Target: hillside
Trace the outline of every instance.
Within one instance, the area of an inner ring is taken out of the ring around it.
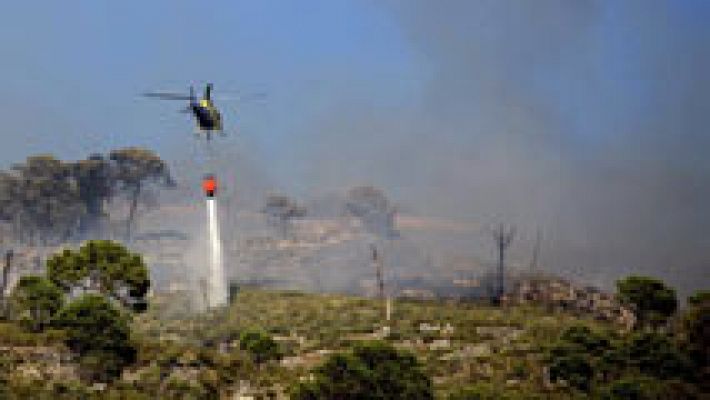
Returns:
[[[564,313],[548,312],[533,306],[516,306],[497,308],[481,304],[435,301],[396,301],[389,329],[382,325],[382,303],[373,299],[338,295],[307,294],[296,292],[245,289],[240,291],[230,308],[195,317],[182,317],[184,306],[168,297],[153,298],[150,310],[134,320],[134,338],[139,344],[139,360],[137,365],[125,371],[121,380],[107,389],[109,393],[122,385],[128,385],[144,395],[164,397],[170,392],[169,385],[179,381],[194,386],[195,393],[217,391],[225,398],[240,398],[231,396],[257,396],[273,393],[279,396],[332,353],[347,350],[360,341],[383,339],[398,348],[413,352],[422,363],[427,374],[432,378],[437,396],[441,398],[468,384],[485,382],[500,390],[513,393],[543,393],[550,398],[565,398],[567,390],[547,384],[543,369],[543,354],[546,346],[566,328],[580,323],[596,329],[617,328],[587,318]],[[29,340],[29,334],[2,335],[4,357],[14,385],[30,385],[42,378],[42,385],[53,380],[71,384],[71,363],[59,344],[54,348],[52,338]],[[240,333],[248,329],[264,330],[276,340],[283,354],[281,361],[271,361],[257,367],[239,346]],[[34,350],[45,355],[29,357],[23,354],[31,344],[42,345]]]
[[[308,369],[317,365],[329,354],[349,348],[358,341],[380,339],[390,342],[396,347],[414,352],[423,363],[427,372],[433,379],[437,394],[443,397],[457,388],[473,383],[484,381],[513,392],[558,394],[562,396],[565,391],[546,389],[542,360],[545,347],[565,328],[581,323],[597,329],[613,327],[586,318],[563,313],[549,313],[535,306],[492,307],[487,305],[449,301],[396,301],[389,327],[384,326],[382,320],[383,310],[382,303],[372,299],[337,295],[317,295],[292,292],[278,292],[247,289],[238,294],[237,300],[228,310],[185,323],[182,319],[163,323],[157,317],[164,314],[168,304],[159,305],[137,322],[140,331],[152,338],[173,339],[182,343],[207,342],[226,350],[236,347],[234,340],[242,329],[257,327],[274,335],[285,351],[285,356],[274,371],[257,378],[287,386],[308,373]]]

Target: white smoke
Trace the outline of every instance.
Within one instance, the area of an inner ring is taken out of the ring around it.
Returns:
[[[216,199],[212,198],[206,199],[208,217],[210,262],[208,282],[208,295],[209,307],[218,307],[226,304],[228,299],[223,263],[223,257],[222,246],[219,229],[219,221],[217,215],[217,208]]]

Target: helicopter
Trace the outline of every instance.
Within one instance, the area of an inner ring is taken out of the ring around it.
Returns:
[[[181,112],[192,114],[196,122],[197,134],[203,133],[208,141],[210,140],[213,132],[217,132],[224,137],[222,119],[219,111],[212,101],[211,94],[213,86],[211,83],[206,83],[202,98],[198,98],[195,94],[194,87],[191,85],[189,89],[189,94],[185,95],[186,94],[163,92],[147,92],[142,95],[146,97],[155,98],[166,100],[174,100],[189,101],[189,103]]]

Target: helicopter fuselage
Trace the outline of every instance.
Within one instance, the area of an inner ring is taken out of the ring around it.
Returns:
[[[201,99],[198,101],[191,103],[190,108],[196,120],[198,128],[203,131],[222,131],[222,122],[220,113],[210,100]]]

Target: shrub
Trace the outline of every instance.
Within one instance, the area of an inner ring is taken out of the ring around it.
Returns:
[[[240,336],[240,348],[250,353],[254,361],[258,364],[274,359],[279,359],[281,356],[281,351],[277,343],[267,334],[263,332],[255,330],[244,331]]]
[[[550,362],[550,378],[554,381],[565,381],[572,387],[584,391],[589,391],[597,369],[602,370],[607,369],[611,361],[608,355],[613,348],[611,337],[592,330],[585,326],[572,326],[563,332],[556,343],[551,347],[548,353],[548,358]]]
[[[620,351],[623,355],[629,366],[636,369],[641,373],[649,376],[663,379],[678,378],[686,378],[692,375],[692,370],[688,360],[674,345],[670,339],[665,335],[648,332],[643,333],[635,333],[628,338]]]
[[[675,290],[667,286],[660,280],[648,277],[636,276],[630,276],[617,282],[617,287],[618,295],[622,302],[630,304],[634,307],[640,326],[647,326],[656,327],[661,325],[667,321],[669,317],[673,315],[677,309],[678,305]]]
[[[591,361],[587,355],[573,352],[554,358],[550,366],[550,378],[557,381],[563,380],[567,382],[570,386],[580,390],[586,391],[590,388],[594,373]]]
[[[85,295],[70,303],[59,313],[55,321],[56,326],[65,330],[67,335],[66,344],[73,352],[79,355],[82,368],[89,379],[109,379],[119,375],[123,367],[135,360],[136,352],[129,338],[130,332],[127,318],[104,297],[97,295]]]
[[[701,291],[688,298],[688,308],[681,317],[678,332],[678,342],[685,353],[693,363],[697,372],[699,381],[710,382],[710,336],[710,292],[706,291]]]
[[[432,381],[423,373],[417,360],[412,354],[400,352],[384,342],[371,342],[361,344],[355,347],[352,352],[333,355],[320,367],[313,372],[314,377],[312,381],[299,383],[292,391],[292,399],[359,399],[363,398],[374,399],[433,399]]]
[[[10,302],[13,316],[15,320],[19,320],[20,323],[33,332],[38,332],[43,330],[62,306],[63,302],[63,293],[57,286],[47,279],[39,276],[23,276],[19,281],[13,291]]]
[[[582,327],[572,327],[561,334],[557,342],[549,349],[548,356],[551,379],[558,381],[563,380],[576,389],[589,392],[596,386],[611,382],[623,376],[644,376],[650,379],[687,381],[693,374],[692,366],[686,355],[676,347],[669,336],[651,331],[636,331],[625,337],[618,339],[598,333]],[[607,388],[608,396],[630,385],[637,388],[638,382],[625,386],[620,383],[617,389]]]
[[[614,382],[602,389],[599,398],[605,400],[647,400],[654,399],[653,394],[655,391],[653,387],[653,382],[649,378],[643,377],[633,377],[618,380]]]

